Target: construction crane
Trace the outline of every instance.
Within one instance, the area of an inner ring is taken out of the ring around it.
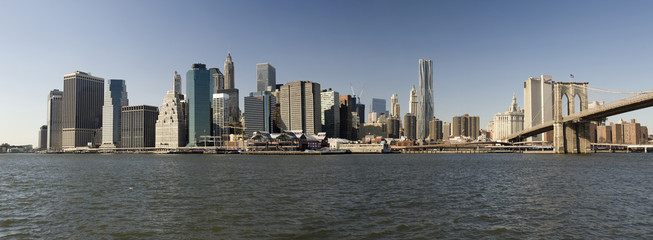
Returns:
[[[350,87],[352,92],[353,98],[357,99],[357,102],[360,103],[360,99],[362,95],[363,91],[365,87],[365,86],[362,87],[358,95],[358,98],[354,90],[352,83],[350,81]]]

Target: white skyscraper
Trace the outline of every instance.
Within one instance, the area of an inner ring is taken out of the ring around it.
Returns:
[[[419,59],[419,85],[418,104],[416,114],[416,138],[424,140],[428,137],[429,131],[429,122],[434,116],[433,110],[434,106],[433,99],[433,64],[431,60]]]
[[[400,106],[398,102],[398,96],[395,92],[391,97],[391,109],[390,117],[395,118],[400,118]]]
[[[407,113],[410,113],[414,115],[416,114],[416,112],[418,105],[418,101],[417,90],[416,92],[415,87],[414,84],[410,92],[409,105],[409,112]]]
[[[321,118],[322,130],[325,131],[328,137],[338,138],[340,133],[340,127],[339,96],[339,92],[328,89],[322,89],[320,94],[321,96]]]
[[[524,82],[524,128],[528,128],[542,124],[553,120],[553,90],[552,77],[549,75],[541,75],[541,78],[532,77]],[[552,134],[543,133],[545,134],[538,134],[537,136],[529,138],[529,141],[552,141]]]
[[[119,146],[121,139],[121,107],[129,105],[127,95],[125,80],[110,79],[104,100],[103,111],[102,138],[102,143],[101,148],[114,148]]]

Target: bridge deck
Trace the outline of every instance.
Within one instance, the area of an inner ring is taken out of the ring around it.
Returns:
[[[583,111],[564,117],[562,122],[588,121],[601,119],[606,117],[653,106],[653,92],[645,92],[634,96],[618,100],[607,105],[605,105],[595,108]],[[522,139],[542,133],[553,130],[553,121],[550,121],[543,124],[517,132],[507,137],[506,140],[513,141]]]

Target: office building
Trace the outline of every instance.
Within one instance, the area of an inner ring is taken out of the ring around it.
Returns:
[[[211,92],[214,93],[215,93],[216,90],[220,90],[224,89],[224,76],[221,71],[217,68],[209,68],[209,70],[213,84],[213,88]]]
[[[57,89],[53,89],[48,95],[47,112],[47,150],[55,151],[62,150],[62,140],[63,118],[63,92]]]
[[[340,112],[339,108],[340,104],[339,101],[340,97],[339,92],[335,91],[331,89],[322,89],[320,94],[321,98],[321,117],[322,131],[326,132],[327,137],[334,138],[340,138]]]
[[[230,53],[228,53],[228,55],[224,64],[224,69],[223,67],[224,73],[224,89],[234,89],[235,87],[235,83],[234,64]]]
[[[257,73],[257,92],[268,91],[274,91],[276,87],[276,70],[273,66],[268,63],[260,63],[256,65]]]
[[[416,112],[416,135],[417,139],[424,140],[428,135],[429,131],[429,127],[428,122],[432,119],[434,115],[433,113],[434,109],[433,102],[433,64],[431,60],[419,59],[419,75],[418,104],[418,108]]]
[[[158,108],[154,106],[142,105],[136,106],[125,106],[121,108],[121,137],[120,148],[136,148],[155,147],[156,122],[158,114]]]
[[[512,102],[508,110],[504,113],[498,113],[494,115],[493,127],[491,135],[494,141],[498,141],[503,139],[514,133],[518,132],[524,129],[524,112],[520,110],[520,109],[516,101],[515,95],[513,94]],[[487,130],[490,131],[490,129]]]
[[[239,90],[235,88],[229,89],[216,90],[215,93],[220,94],[225,94],[229,96],[230,101],[228,101],[227,110],[229,111],[228,116],[227,122],[225,124],[230,128],[225,129],[225,133],[230,134],[234,133],[235,134],[237,129],[238,129],[242,126],[241,121],[241,117],[239,105],[239,101],[236,99],[239,99]]]
[[[188,135],[186,109],[186,102],[181,100],[185,99],[181,92],[181,77],[176,71],[173,80],[173,91],[168,91],[159,110],[159,114],[155,126],[155,146],[161,148],[174,148],[187,146],[188,140]]]
[[[39,150],[43,150],[47,149],[47,125],[42,125],[39,130],[38,139],[38,144],[39,142],[38,148]]]
[[[465,114],[461,116],[457,116],[453,117],[452,130],[452,135],[455,136],[469,137],[470,139],[475,140],[479,136],[480,132],[480,118],[477,116],[470,116],[469,114]]]
[[[215,93],[212,98],[213,120],[212,118],[213,126],[213,131],[212,135],[217,136],[221,138],[228,134],[227,128],[231,127],[229,124],[230,118],[230,111],[229,107],[231,101],[235,101],[238,99],[231,99],[229,95],[225,93]]]
[[[340,95],[339,98],[339,106],[340,130],[339,137],[345,139],[353,140],[352,137],[352,126],[353,122],[352,117],[352,99],[353,99],[351,95]]]
[[[245,134],[252,137],[254,132],[266,132],[270,133],[274,132],[274,121],[273,119],[274,109],[277,104],[276,99],[269,91],[263,91],[259,92],[253,92],[248,96],[244,98],[244,116]]]
[[[88,147],[86,146],[95,147],[99,145],[101,141],[101,137],[100,133],[102,125],[102,108],[104,101],[104,78],[96,77],[84,72],[78,71],[64,76],[63,109],[62,148]]]
[[[392,118],[387,119],[386,127],[386,131],[387,135],[386,137],[391,138],[400,138],[401,122],[398,118],[396,118],[392,117]]]
[[[386,99],[372,98],[372,105],[371,112],[375,112],[376,114],[375,118],[378,118],[381,113],[385,114],[386,110]],[[376,120],[372,120],[370,119],[367,121],[372,122],[376,122]]]
[[[414,85],[413,85],[411,90],[410,92],[409,105],[409,109],[408,113],[415,115],[417,110],[418,104],[418,97],[417,92]]]
[[[429,123],[429,139],[432,141],[442,141],[443,139],[443,122],[437,118],[433,118]]]
[[[178,95],[182,95],[182,80],[181,75],[178,74],[176,70],[173,76],[173,92]]]
[[[411,113],[407,113],[404,117],[404,134],[407,139],[415,140],[416,138],[416,119],[415,115]]]
[[[451,127],[453,125],[449,122],[443,122],[442,127],[443,136],[443,140],[447,140],[448,138],[452,136],[452,131]]]
[[[101,148],[114,148],[118,147],[121,140],[120,135],[120,121],[121,107],[129,105],[125,82],[125,80],[113,79],[109,79],[106,94],[104,99],[103,112],[102,139],[102,143]]]
[[[524,82],[524,128],[530,128],[553,120],[553,83],[551,75],[541,75],[541,78],[532,77]],[[553,136],[552,132],[546,132],[548,133],[539,134],[528,139],[530,141],[542,141],[553,142]]]
[[[188,117],[188,147],[196,147],[201,140],[206,138],[205,136],[211,135],[211,99],[212,95],[211,88],[210,71],[206,69],[206,65],[204,64],[197,63],[191,65],[191,70],[187,71],[187,87]]]
[[[390,117],[396,118],[399,119],[400,117],[400,105],[398,102],[398,96],[395,92],[391,97],[391,108]]]
[[[321,105],[320,84],[308,81],[295,81],[283,85],[280,90],[280,97],[279,97],[282,126],[282,130],[302,131],[307,134],[316,134],[321,131],[321,113],[320,115]]]

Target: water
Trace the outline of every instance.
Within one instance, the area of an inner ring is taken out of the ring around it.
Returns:
[[[653,234],[653,158],[645,154],[550,155],[546,154],[490,154],[279,156],[213,155],[150,155],[126,154],[104,155],[56,155],[0,154],[0,239],[89,239],[106,238],[129,239],[377,239],[496,238],[500,239],[547,238],[585,238],[590,239],[613,238],[651,238]]]

